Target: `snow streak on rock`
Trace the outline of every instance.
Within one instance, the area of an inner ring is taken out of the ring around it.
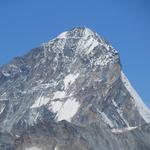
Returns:
[[[145,121],[148,123],[150,122],[150,111],[147,107],[143,102],[143,101],[132,86],[127,78],[123,72],[121,70],[121,77],[124,84],[127,89],[131,95],[134,100],[134,102],[139,112]]]

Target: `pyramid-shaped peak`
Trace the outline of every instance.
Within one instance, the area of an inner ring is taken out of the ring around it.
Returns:
[[[118,54],[118,52],[112,47],[110,43],[106,41],[103,37],[99,36],[100,35],[90,29],[86,27],[75,27],[62,33],[52,40],[51,40],[47,43],[43,43],[47,46],[45,46],[44,45],[44,50],[47,50],[45,47],[48,47],[48,51],[51,49],[52,51],[52,48],[50,48],[49,47],[53,47],[53,49],[57,48],[55,49],[60,52],[61,50],[65,51],[67,46],[68,48],[69,46],[69,50],[67,47],[68,52],[75,51],[77,52],[73,54],[81,53],[87,55],[94,51],[95,50],[101,51],[101,56],[104,55],[107,59],[109,58],[108,56],[112,57],[116,54]],[[55,46],[53,46],[54,44],[55,42]]]
[[[87,35],[85,34],[91,35],[95,35],[95,32],[93,31],[87,27],[76,27],[72,29],[71,32],[76,33],[81,33],[83,35]]]
[[[76,27],[72,29],[64,32],[60,34],[57,38],[65,38],[70,37],[79,38],[83,37],[87,38],[89,36],[97,36],[97,33],[96,33],[90,29],[86,27]]]

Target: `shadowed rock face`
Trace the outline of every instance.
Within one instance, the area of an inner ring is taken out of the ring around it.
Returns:
[[[5,147],[4,149],[11,147],[15,149],[54,150],[64,149],[66,150],[83,149],[95,150],[104,149],[137,150],[143,148],[142,150],[148,150],[150,147],[147,141],[149,138],[148,128],[150,120],[150,112],[128,81],[121,68],[119,54],[112,46],[96,33],[87,28],[83,28],[79,27],[63,33],[56,38],[31,51],[23,57],[17,57],[8,64],[4,66],[0,69],[0,123],[1,139],[10,139],[7,144],[4,140],[0,140],[1,146]],[[144,129],[138,128],[142,125]]]
[[[138,128],[135,129],[130,131],[128,130],[120,132],[112,132],[102,121],[100,124],[94,123],[92,123],[83,127],[75,125],[66,121],[62,121],[58,122],[42,122],[35,125],[31,127],[26,130],[24,130],[24,133],[19,137],[12,136],[7,133],[0,134],[1,145],[0,149],[19,150],[63,150],[61,149],[68,150],[78,150],[76,149],[83,150],[113,150],[117,149],[122,150],[149,150],[150,146],[149,139],[150,141],[150,125],[148,124],[144,124],[140,129]],[[16,134],[14,130],[12,134]]]

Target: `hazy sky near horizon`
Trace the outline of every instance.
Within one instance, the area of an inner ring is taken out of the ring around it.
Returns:
[[[56,36],[63,31],[68,30],[76,26],[86,26],[97,32],[110,42],[119,52],[121,57],[121,61],[124,71],[128,77],[134,87],[138,92],[147,105],[150,107],[150,36],[150,1],[148,0],[102,0],[41,0],[12,0],[14,1],[6,0],[1,0],[0,3],[0,65],[8,63],[12,58],[16,56],[20,56],[26,53],[31,49],[40,45],[44,42],[48,41]]]

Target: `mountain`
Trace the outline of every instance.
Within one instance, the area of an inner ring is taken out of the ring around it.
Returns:
[[[96,33],[85,27],[77,27],[61,34],[54,39],[31,51],[23,57],[15,57],[10,63],[5,65],[0,68],[0,145],[1,149],[18,150],[103,150],[150,150],[150,111],[146,106],[133,88],[122,70],[119,54],[107,41]]]

